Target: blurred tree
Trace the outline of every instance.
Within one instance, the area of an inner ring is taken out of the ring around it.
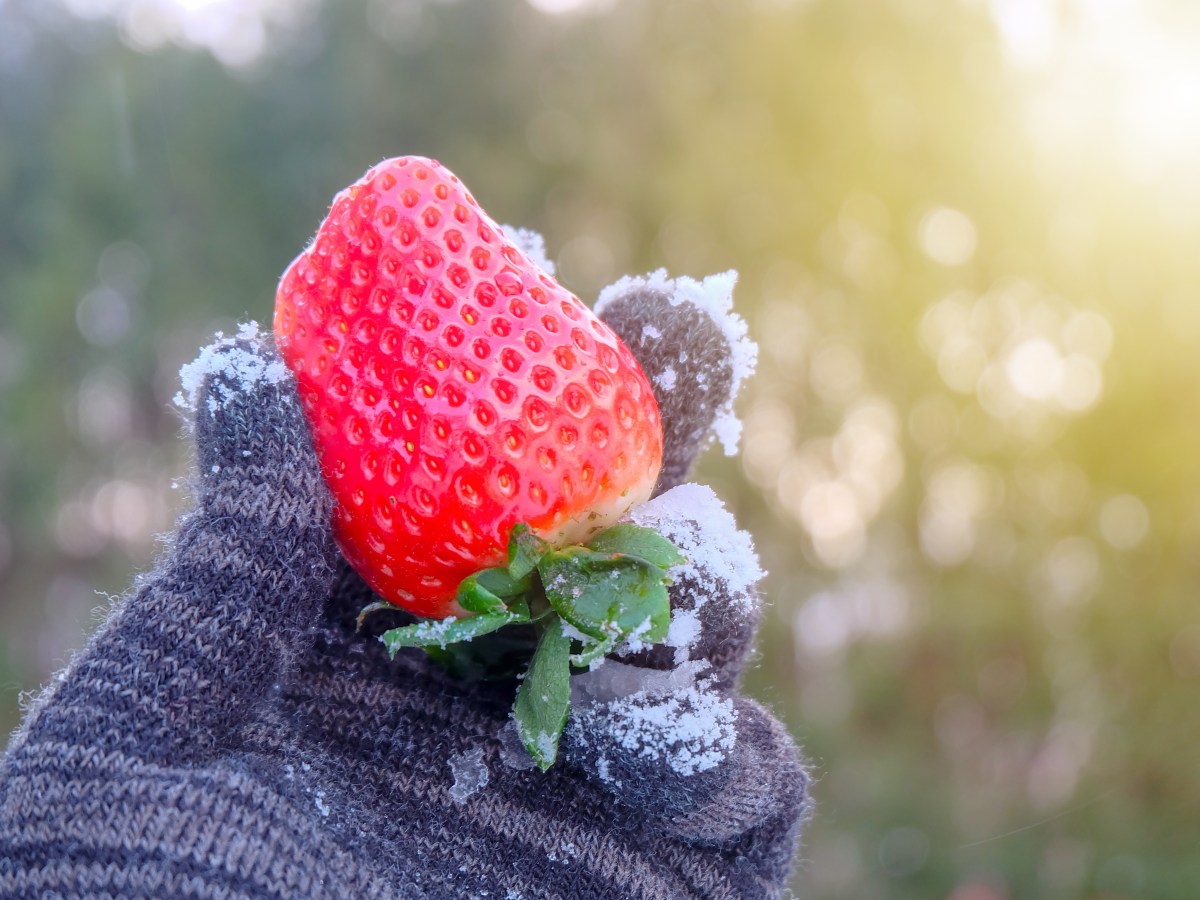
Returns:
[[[1182,103],[1159,102],[1162,91],[1200,81],[1174,36],[1198,34],[1185,4],[1149,3],[1105,14],[1083,0],[1014,20],[1016,4],[915,0],[722,3],[710,0],[562,4],[562,16],[523,2],[420,0],[214,4],[0,1],[0,641],[0,729],[16,725],[18,692],[41,684],[94,623],[95,589],[119,593],[154,556],[154,535],[170,528],[188,463],[169,404],[178,368],[215,329],[270,316],[274,279],[310,235],[333,193],[383,156],[421,152],[450,164],[498,218],[543,230],[564,282],[586,298],[627,270],[741,271],[739,302],[763,348],[759,375],[743,406],[747,433],[741,462],[709,456],[704,471],[759,540],[774,603],[753,688],[786,715],[815,762],[819,805],[795,888],[802,896],[1191,898],[1200,879],[1194,818],[1200,787],[1187,747],[1200,719],[1192,698],[1200,672],[1200,622],[1193,599],[1200,568],[1200,432],[1196,424],[1200,187],[1184,152],[1200,140]]]

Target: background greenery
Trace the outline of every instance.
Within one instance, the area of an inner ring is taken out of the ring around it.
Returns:
[[[0,0],[0,734],[17,725],[21,692],[33,690],[80,645],[104,604],[148,564],[182,504],[189,457],[170,406],[178,368],[215,329],[271,315],[274,280],[314,230],[334,192],[385,155],[434,155],[455,170],[496,218],[542,230],[566,284],[586,299],[627,271],[742,272],[737,301],[763,348],[759,374],[743,404],[746,451],[738,461],[710,454],[702,470],[759,540],[772,607],[751,689],[784,715],[813,760],[818,805],[793,888],[803,898],[1193,898],[1200,889],[1200,771],[1192,756],[1200,729],[1200,553],[1200,297],[1200,24],[1189,2],[910,0],[515,2],[245,0]]]

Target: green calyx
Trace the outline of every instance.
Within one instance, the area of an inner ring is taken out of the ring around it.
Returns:
[[[458,674],[485,675],[496,646],[507,643],[497,637],[473,646],[483,651],[473,654],[464,644],[514,625],[534,634],[536,645],[518,689],[513,709],[521,740],[541,770],[552,766],[569,711],[571,670],[587,668],[631,638],[650,645],[665,640],[670,621],[669,570],[688,561],[675,545],[651,529],[623,522],[598,533],[584,545],[555,548],[535,534],[528,525],[520,522],[510,533],[507,565],[485,569],[462,580],[455,599],[470,617],[423,621],[387,631],[379,637],[393,657],[401,647],[419,647]],[[359,625],[369,613],[392,606],[375,602],[361,611]]]

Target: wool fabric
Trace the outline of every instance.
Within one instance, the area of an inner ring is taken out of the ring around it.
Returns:
[[[670,591],[681,624],[674,645],[633,652],[581,678],[559,761],[544,774],[523,754],[509,716],[516,680],[463,681],[409,649],[390,659],[375,636],[405,615],[383,613],[356,631],[357,611],[376,598],[341,558],[330,533],[331,504],[291,382],[267,341],[252,333],[218,348],[232,364],[206,376],[195,397],[196,499],[155,569],[138,580],[87,644],[33,703],[0,764],[0,898],[228,898],[737,898],[778,896],[785,888],[808,799],[808,775],[789,735],[774,717],[736,688],[759,615],[756,588],[731,575],[729,536],[719,506],[665,520],[699,550]],[[660,488],[679,484],[705,440],[730,379],[719,328],[692,307],[634,293],[609,304],[604,315],[617,331],[666,334],[664,341],[632,342],[647,374],[660,386],[669,465]],[[712,379],[655,378],[678,364],[682,348]],[[716,739],[687,731],[688,723],[712,724],[714,715],[726,730]],[[636,689],[623,695],[612,668]],[[660,741],[648,741],[644,729],[662,726]]]

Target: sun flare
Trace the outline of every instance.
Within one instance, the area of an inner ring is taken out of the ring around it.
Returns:
[[[1030,100],[1028,119],[1031,135],[1041,151],[1067,164],[1099,155],[1138,181],[1174,180],[1195,169],[1193,162],[1200,150],[1200,17],[1184,5],[1126,0],[1069,0],[1059,5],[1028,0],[989,0],[1007,60],[1029,78]]]

